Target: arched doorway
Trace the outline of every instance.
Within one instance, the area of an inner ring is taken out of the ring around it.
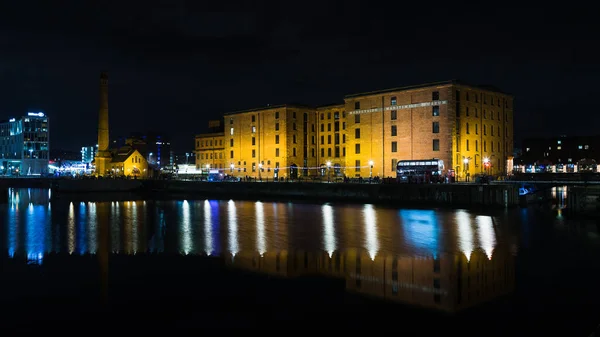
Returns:
[[[320,176],[323,177],[325,176],[327,172],[326,171],[327,168],[325,164],[321,164],[320,167]]]
[[[294,180],[298,178],[298,166],[295,164],[291,164],[290,167],[290,176],[289,174],[290,179]]]
[[[140,169],[136,167],[134,167],[131,172],[132,176],[136,177],[140,175],[141,173]]]
[[[334,174],[337,178],[337,176],[341,176],[342,175],[341,172],[341,165],[339,164],[334,164]]]

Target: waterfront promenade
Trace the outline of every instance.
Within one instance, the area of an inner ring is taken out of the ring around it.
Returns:
[[[53,195],[77,194],[79,196],[104,192],[125,192],[138,193],[148,198],[179,197],[187,198],[248,199],[259,200],[263,199],[323,201],[340,202],[383,203],[398,205],[408,205],[428,207],[433,206],[468,207],[509,207],[518,206],[518,186],[510,185],[450,184],[394,184],[295,182],[211,182],[168,180],[97,180],[93,179],[69,180],[46,178],[23,178],[21,179],[0,179],[0,188],[52,188]]]

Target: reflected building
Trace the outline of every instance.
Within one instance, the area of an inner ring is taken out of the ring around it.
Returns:
[[[276,276],[289,278],[307,275],[315,275],[345,279],[346,289],[351,292],[397,302],[449,312],[456,312],[491,300],[497,297],[511,293],[515,285],[515,270],[514,257],[507,251],[495,250],[493,258],[489,259],[485,251],[478,249],[472,252],[469,260],[465,254],[441,254],[436,257],[423,257],[399,254],[380,254],[373,260],[368,250],[349,249],[335,252],[331,255],[327,252],[287,251],[267,252],[261,255],[255,252],[238,252],[234,259],[226,259],[226,263],[234,268]]]

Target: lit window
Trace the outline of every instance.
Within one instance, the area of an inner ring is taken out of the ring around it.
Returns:
[[[558,139],[557,144],[562,144],[561,140],[559,140]]]
[[[230,135],[234,135],[234,129],[232,126],[230,129]]]
[[[252,133],[256,133],[256,127],[254,126],[252,126]]]
[[[589,145],[585,145],[584,148],[584,149],[588,150],[589,149]]]
[[[583,147],[582,145],[579,145],[578,148],[579,149],[581,150]]]
[[[557,150],[561,150],[562,147],[561,146],[557,146]]]
[[[526,148],[526,152],[529,152],[530,150],[530,148]]]

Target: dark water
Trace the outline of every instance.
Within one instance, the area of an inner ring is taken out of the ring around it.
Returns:
[[[48,318],[60,330],[58,323],[77,313],[75,321],[104,327],[124,323],[138,331],[158,326],[171,329],[210,328],[268,329],[266,322],[313,329],[323,325],[342,331],[365,327],[373,331],[410,332],[415,335],[454,333],[483,336],[537,334],[561,330],[570,336],[586,336],[600,321],[599,299],[600,235],[597,224],[565,219],[560,210],[566,196],[558,190],[559,201],[550,210],[535,208],[476,213],[465,210],[432,210],[398,209],[368,205],[289,203],[209,200],[90,202],[51,199],[49,190],[10,190],[9,204],[0,206],[2,229],[0,248],[4,251],[1,298],[5,307],[17,317],[2,323],[17,328],[28,327],[28,312],[43,310],[36,319]],[[136,313],[136,320],[123,319]]]

